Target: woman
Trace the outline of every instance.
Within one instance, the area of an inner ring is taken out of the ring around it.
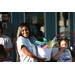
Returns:
[[[37,62],[38,61],[45,62],[46,58],[39,58],[36,53],[36,46],[32,43],[31,43],[30,39],[31,33],[29,25],[26,23],[21,23],[19,27],[18,26],[17,39],[17,48],[20,58],[20,62]]]

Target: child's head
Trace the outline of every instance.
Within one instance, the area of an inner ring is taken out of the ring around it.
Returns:
[[[68,47],[67,40],[65,39],[60,39],[59,42],[59,47],[62,48],[67,48]]]

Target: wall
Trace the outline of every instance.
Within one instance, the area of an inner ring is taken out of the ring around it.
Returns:
[[[19,24],[24,22],[24,13],[22,12],[12,12],[11,15],[11,19],[12,17],[11,21],[13,24],[16,30],[16,35],[17,33],[17,31]],[[15,62],[16,60],[16,52],[15,45],[14,45],[12,53],[12,61]]]
[[[73,12],[73,30],[75,33],[75,12]]]
[[[56,34],[56,23],[55,19],[56,21],[55,12],[45,12],[45,36],[48,40],[48,37],[51,41],[53,39]]]
[[[73,18],[74,20],[73,16],[73,12],[70,12],[69,15],[69,21],[70,31],[74,32],[74,28],[73,30],[74,26]],[[70,41],[70,46],[73,46],[74,42],[72,41]],[[71,37],[71,39],[72,39],[72,38]]]
[[[56,20],[55,22],[56,17],[55,16],[55,12],[45,12],[45,37],[48,38],[52,40],[56,34],[56,22],[55,24]],[[11,14],[12,18],[11,21],[15,27],[16,29],[16,33],[17,35],[17,30],[20,23],[24,22],[24,17],[25,17],[23,12],[12,12]],[[14,48],[12,52],[13,61],[16,61],[16,54],[15,45]]]

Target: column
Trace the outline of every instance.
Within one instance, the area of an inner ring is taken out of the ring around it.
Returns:
[[[24,13],[25,12],[12,12],[11,15],[11,21],[14,26],[16,30],[16,35],[17,37],[17,32],[19,24],[24,22],[24,16],[25,18]],[[14,45],[12,53],[12,61],[15,62],[16,60],[16,52],[15,45]]]
[[[48,38],[51,40],[55,37],[56,33],[56,29],[57,29],[56,25],[56,21],[55,12],[45,12],[45,36],[48,40]]]

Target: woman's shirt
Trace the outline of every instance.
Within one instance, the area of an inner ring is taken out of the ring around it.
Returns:
[[[57,62],[72,62],[72,58],[70,50],[64,52],[62,52],[59,59],[58,58]],[[55,53],[54,56],[59,52],[59,51]]]
[[[36,55],[36,48],[34,44],[30,42],[30,40],[26,38],[25,38],[22,36],[20,36],[17,40],[17,47],[20,57],[20,62],[36,62],[38,60],[36,60],[32,58],[31,58],[23,53],[21,49],[21,46],[24,45],[28,48],[29,52],[34,53],[32,54]]]

